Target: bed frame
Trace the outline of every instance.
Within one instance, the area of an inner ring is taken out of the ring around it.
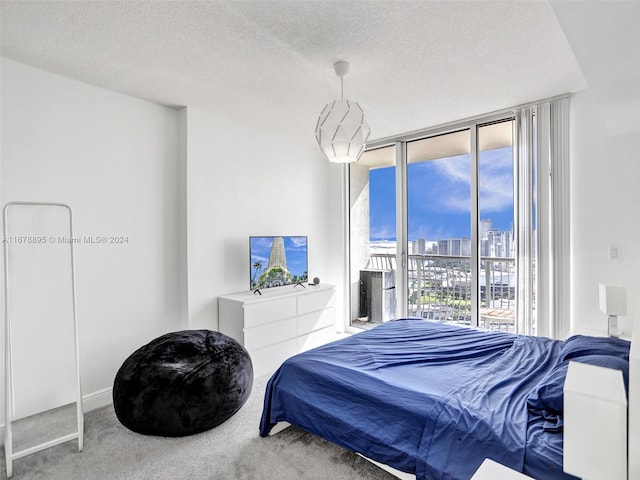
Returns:
[[[640,480],[640,328],[635,328],[632,337],[629,367],[629,393],[627,413],[628,423],[624,445],[612,445],[613,450],[627,452],[626,458],[627,470],[626,475],[616,479],[607,476],[603,477],[584,477],[583,480],[627,480]],[[400,480],[416,480],[416,476],[398,470],[385,464],[381,463],[359,454],[362,457],[393,475]],[[599,392],[598,387],[594,388],[592,382],[586,382],[581,393],[586,397],[593,398],[594,392]],[[275,435],[291,425],[287,422],[279,422],[272,429],[269,435]],[[592,368],[599,369],[603,367],[588,366]],[[619,381],[622,382],[622,375],[619,375]],[[588,411],[589,419],[592,414]],[[620,386],[624,393],[624,386]],[[606,394],[601,398],[606,399]]]
[[[370,462],[376,465],[380,468],[390,473],[400,480],[416,480],[416,476],[396,469],[390,466],[374,460],[367,457],[359,453],[358,455]],[[287,422],[279,422],[270,430],[269,437],[277,434],[291,426],[291,424]]]
[[[629,389],[628,416],[628,429],[627,433],[628,443],[628,480],[640,479],[640,327],[636,327],[633,332],[630,356]]]

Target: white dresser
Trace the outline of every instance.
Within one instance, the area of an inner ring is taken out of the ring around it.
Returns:
[[[251,357],[255,376],[274,372],[284,360],[295,354],[321,345],[336,339],[335,285],[322,284],[314,286],[283,287],[270,290],[266,289],[262,290],[262,295],[246,292],[219,297],[218,309],[219,315],[219,331],[233,338],[246,348]]]

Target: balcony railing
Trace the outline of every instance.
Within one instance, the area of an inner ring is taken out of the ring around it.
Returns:
[[[409,256],[408,273],[408,315],[468,325],[471,324],[471,261],[469,257],[425,254],[413,254]],[[516,282],[515,259],[499,257],[480,257],[480,325],[492,329],[498,328],[510,331],[515,331],[515,298]],[[371,254],[369,269],[396,270],[396,257],[392,254]]]

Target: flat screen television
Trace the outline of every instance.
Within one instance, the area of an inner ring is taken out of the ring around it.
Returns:
[[[307,236],[250,236],[250,287],[252,291],[274,287],[279,287],[294,284],[302,284],[308,281],[308,267]]]

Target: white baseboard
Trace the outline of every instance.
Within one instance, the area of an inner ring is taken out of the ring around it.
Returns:
[[[92,410],[112,404],[112,388],[109,387],[83,396],[82,404],[84,413]],[[4,446],[5,436],[5,426],[4,423],[0,425],[0,446]]]
[[[112,387],[106,388],[83,396],[83,408],[85,412],[86,412],[108,405],[112,404]]]

